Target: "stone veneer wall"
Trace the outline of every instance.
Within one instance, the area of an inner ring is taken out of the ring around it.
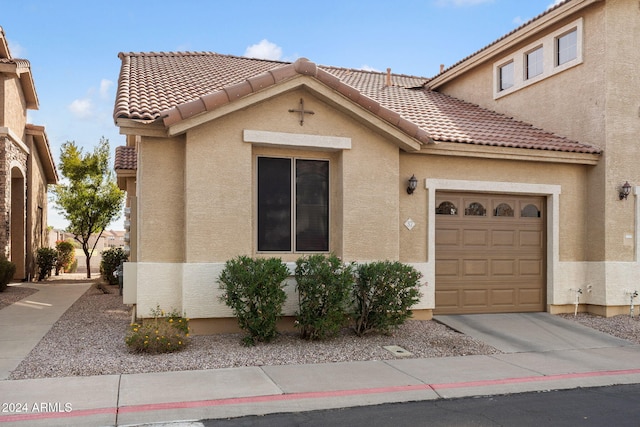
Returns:
[[[19,165],[23,174],[26,174],[27,162],[28,155],[11,141],[9,137],[0,138],[0,245],[1,255],[8,257],[10,253],[11,232],[10,221],[11,199],[11,190],[10,186],[11,180],[11,171],[12,165]],[[26,210],[21,214],[26,216]]]

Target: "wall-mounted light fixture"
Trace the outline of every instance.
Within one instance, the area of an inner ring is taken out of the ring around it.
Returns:
[[[619,199],[622,200],[626,200],[631,190],[631,186],[627,180],[621,187],[619,194]]]
[[[412,176],[408,181],[407,193],[409,194],[413,194],[413,193],[417,187],[417,180],[414,174],[412,174]]]

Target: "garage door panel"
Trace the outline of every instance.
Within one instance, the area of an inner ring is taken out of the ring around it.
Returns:
[[[464,246],[481,246],[485,247],[489,245],[489,241],[488,237],[489,233],[488,230],[470,229],[463,229],[463,240],[462,242]]]
[[[443,277],[458,277],[460,269],[459,268],[460,263],[458,259],[440,259],[436,264],[436,276]]]
[[[543,264],[542,260],[538,259],[519,259],[519,267],[520,275],[525,276],[536,276],[538,277],[542,275],[543,271]]]
[[[491,296],[491,302],[492,306],[513,307],[516,305],[516,293],[514,289],[492,289]]]
[[[460,231],[459,229],[437,229],[435,239],[437,246],[454,246],[452,247],[458,246],[460,241],[459,237]]]
[[[517,241],[516,236],[517,234],[515,230],[491,230],[491,237],[492,245],[498,247],[511,247],[515,246]]]
[[[545,311],[545,262],[545,222],[543,218],[544,197],[531,196],[477,195],[473,194],[437,192],[436,197],[436,206],[450,206],[436,216],[436,314],[536,311]]]
[[[487,276],[489,271],[488,266],[488,260],[484,259],[480,260],[470,259],[464,259],[463,262],[463,277],[467,277],[472,276],[472,277],[483,276]]]
[[[521,230],[519,234],[520,240],[520,247],[527,247],[542,248],[543,240],[543,232],[540,230]]]
[[[475,307],[480,308],[487,307],[489,300],[489,291],[486,289],[464,289],[462,292],[462,303],[464,307],[468,308]]]
[[[539,288],[528,288],[524,289],[520,289],[518,294],[519,298],[519,304],[522,305],[535,306],[539,306],[540,304],[544,304],[542,290]]]
[[[444,309],[450,309],[457,310],[460,304],[459,297],[459,290],[437,290],[435,296],[436,306],[441,307]]]
[[[491,259],[491,272],[492,276],[513,277],[517,274],[517,259]]]

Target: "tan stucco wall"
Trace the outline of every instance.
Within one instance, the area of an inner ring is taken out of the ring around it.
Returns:
[[[256,255],[255,204],[256,185],[255,174],[256,156],[263,155],[317,159],[328,159],[330,163],[330,250],[348,260],[398,259],[398,146],[362,125],[360,126],[302,88],[279,96],[228,116],[222,117],[189,131],[186,140],[185,172],[186,200],[186,262],[223,262],[237,255]],[[353,146],[346,150],[313,150],[274,146],[267,147],[245,142],[242,133],[244,129],[350,138]],[[305,98],[305,108],[314,111],[313,115],[305,117],[304,126],[299,125],[299,115],[287,111],[291,108],[297,108],[300,98]],[[302,254],[271,253],[288,261],[293,261]]]
[[[25,137],[26,113],[26,106],[19,80],[16,75],[0,74],[0,103],[2,110],[0,110],[0,125],[11,129],[23,142]]]
[[[636,88],[640,85],[640,78],[635,70],[640,62],[640,54],[635,46],[640,34],[639,10],[636,3],[622,0],[606,0],[585,8],[578,14],[570,15],[538,34],[490,58],[486,62],[453,81],[437,88],[443,92],[517,118],[575,140],[601,147],[604,153],[598,165],[587,174],[588,193],[587,240],[586,254],[589,261],[631,261],[635,258],[633,240],[639,238],[634,234],[635,217],[632,203],[618,201],[619,187],[627,180],[634,185],[640,182],[640,172],[637,167],[640,150],[636,142],[640,129]],[[498,99],[493,98],[493,64],[510,53],[579,18],[583,18],[583,63]]]
[[[425,243],[428,219],[427,204],[427,192],[423,181],[428,178],[459,180],[558,185],[561,186],[560,203],[560,240],[559,254],[560,260],[581,261],[585,260],[587,202],[586,195],[587,191],[585,179],[590,166],[530,162],[489,159],[479,159],[421,154],[420,155],[403,153],[400,158],[401,174],[409,177],[414,173],[420,183],[412,196],[405,194],[400,196],[401,260],[407,262],[425,262],[428,258],[427,248]],[[408,230],[403,224],[410,217],[416,224],[412,230]],[[517,186],[513,184],[515,193]]]
[[[184,211],[185,201],[184,168],[185,146],[184,138],[165,139],[145,137],[140,142],[138,146],[138,178],[137,183],[138,201],[138,218],[137,225],[138,241],[137,256],[138,260],[154,262],[183,262],[185,258],[184,253],[184,226],[185,218]]]

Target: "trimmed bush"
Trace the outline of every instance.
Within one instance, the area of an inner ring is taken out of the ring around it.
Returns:
[[[58,251],[52,248],[44,247],[38,249],[36,255],[36,261],[38,268],[38,280],[44,280],[50,276],[52,271],[56,264],[58,256]]]
[[[283,282],[289,275],[288,269],[279,258],[255,259],[245,256],[240,256],[226,262],[224,269],[218,278],[222,292],[220,300],[232,309],[238,320],[239,327],[249,335],[243,338],[244,345],[254,345],[258,342],[268,342],[277,336],[276,323],[282,312],[282,308],[286,299],[286,295],[283,289]]]
[[[299,258],[296,262],[295,276],[297,283],[296,287],[299,299],[299,310],[296,314],[296,325],[300,330],[300,334],[303,339],[314,340],[319,340],[333,337],[344,327],[347,320],[347,307],[351,291],[354,284],[353,269],[352,265],[345,265],[339,258],[332,254],[328,257],[324,255],[315,255]]]
[[[135,323],[131,324],[130,329],[125,339],[125,343],[132,352],[155,354],[173,352],[183,349],[189,343],[189,319],[181,316],[175,310],[167,314],[158,307],[150,313],[152,318],[143,320],[142,323]]]
[[[117,270],[121,263],[127,261],[128,257],[122,248],[111,248],[102,252],[102,259],[100,265],[100,271],[103,278],[109,285],[119,285],[118,278],[113,274]]]
[[[75,260],[75,247],[73,243],[68,241],[57,241],[56,246],[57,254],[58,252],[56,263],[56,275],[58,275],[60,271],[66,272],[70,272],[72,264]]]
[[[421,274],[412,267],[399,262],[382,261],[359,265],[357,269],[357,276],[353,294],[354,300],[354,311],[353,316],[355,323],[354,327],[356,334],[360,336],[375,331],[385,333],[389,333],[391,329],[404,323],[412,314],[410,308],[419,301],[421,295],[419,290]]]
[[[12,280],[16,270],[16,265],[5,258],[1,256],[0,261],[0,292],[6,290],[8,284]]]

